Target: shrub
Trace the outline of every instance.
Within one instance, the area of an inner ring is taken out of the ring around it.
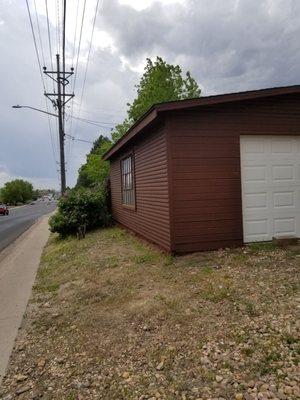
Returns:
[[[51,232],[56,232],[63,236],[70,234],[78,233],[83,228],[87,230],[103,226],[109,226],[111,218],[108,212],[106,193],[101,191],[95,191],[83,189],[77,190],[74,189],[68,193],[65,197],[61,198],[58,204],[58,212],[50,218],[49,223]]]

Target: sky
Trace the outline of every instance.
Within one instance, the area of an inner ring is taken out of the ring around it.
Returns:
[[[184,72],[189,71],[201,87],[203,96],[246,90],[300,84],[300,0],[99,0],[92,43],[91,37],[97,0],[86,0],[85,16],[83,20],[81,46],[78,54],[80,30],[85,0],[67,0],[66,29],[66,70],[74,67],[77,72],[74,90],[74,101],[69,103],[67,108],[66,135],[92,142],[101,134],[108,135],[115,124],[123,121],[126,115],[127,103],[132,101],[136,94],[134,86],[139,82],[147,58],[163,57],[168,63],[179,64]],[[11,109],[14,104],[26,105],[55,112],[50,102],[46,103],[25,0],[0,0],[0,69],[1,83],[0,106],[0,187],[7,181],[17,178],[29,180],[38,188],[59,188],[59,156],[56,118],[28,109]],[[28,0],[35,32],[41,64],[51,70],[51,62],[47,24],[45,0]],[[67,185],[71,187],[76,183],[77,173],[91,147],[90,143],[66,139],[65,143],[67,166]],[[62,12],[62,0],[47,0],[48,7],[52,60],[54,64],[56,52],[60,52]],[[70,117],[70,115],[99,122],[101,126],[91,125]],[[44,77],[46,90],[53,90],[50,78]],[[75,82],[72,77],[66,91],[71,93]]]

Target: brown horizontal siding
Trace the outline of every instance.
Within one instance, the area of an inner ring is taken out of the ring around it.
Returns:
[[[300,102],[299,94],[275,99],[264,99],[232,105],[222,105],[204,109],[180,111],[169,113],[167,117],[168,130],[170,138],[170,155],[172,175],[172,229],[173,249],[179,253],[237,246],[243,243],[241,187],[240,166],[240,135],[247,134],[260,135],[275,134],[300,134]]]
[[[170,239],[170,231],[168,178],[167,163],[166,136],[162,126],[155,129],[152,133],[148,133],[143,140],[141,139],[135,142],[131,147],[127,147],[125,152],[116,157],[111,160],[111,170],[110,177],[111,181],[112,211],[114,219],[121,224],[164,249],[169,251],[171,246]],[[135,176],[136,210],[130,210],[122,205],[121,181],[120,168],[120,160],[126,153],[133,150],[135,165]]]
[[[201,242],[199,240],[194,243],[191,242],[187,244],[188,243],[182,243],[184,244],[178,243],[176,245],[176,253],[181,254],[183,254],[189,252],[205,251],[209,250],[213,250],[223,248],[227,248],[237,247],[241,246],[241,242],[240,239],[236,240],[232,238],[233,239],[224,240],[218,239],[214,241],[207,241],[202,238]]]

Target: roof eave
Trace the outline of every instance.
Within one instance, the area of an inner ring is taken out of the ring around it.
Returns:
[[[107,160],[132,138],[140,131],[157,118],[157,111],[155,107],[156,106],[154,106],[149,109],[149,111],[140,118],[127,132],[127,133],[118,140],[111,149],[110,149],[101,157],[105,160]]]
[[[194,99],[189,99],[164,103],[160,103],[152,106],[147,113],[144,114],[128,131],[125,135],[118,140],[110,150],[103,155],[102,159],[107,160],[117,152],[129,141],[148,125],[156,119],[159,113],[170,111],[182,110],[190,108],[230,103],[278,96],[300,93],[300,85],[295,85],[293,86],[271,88],[255,90],[243,92],[216,95]]]

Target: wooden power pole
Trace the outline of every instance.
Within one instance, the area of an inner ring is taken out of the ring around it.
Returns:
[[[57,67],[57,71],[47,71],[47,67],[44,67],[44,73],[52,79],[57,83],[57,92],[51,93],[46,93],[45,91],[45,96],[50,99],[55,108],[58,112],[59,139],[60,149],[60,163],[61,185],[61,194],[64,195],[66,188],[66,172],[65,163],[64,142],[65,138],[64,125],[64,110],[66,103],[75,95],[65,93],[65,87],[69,82],[68,78],[74,73],[74,69],[72,67],[70,72],[60,70],[60,58],[59,54],[56,54]]]

